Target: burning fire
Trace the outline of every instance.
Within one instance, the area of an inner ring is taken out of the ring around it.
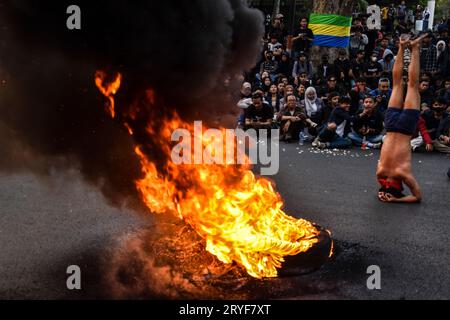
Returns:
[[[115,117],[115,113],[114,96],[118,90],[120,86],[122,77],[120,73],[117,74],[115,78],[112,82],[106,83],[107,74],[102,71],[97,71],[95,75],[95,83],[100,92],[109,99],[109,104],[107,110],[109,114],[113,119]]]
[[[169,213],[174,214],[191,226],[202,237],[206,240],[206,250],[225,263],[236,262],[245,268],[248,274],[257,278],[277,276],[277,268],[281,267],[285,256],[298,254],[306,251],[317,242],[318,231],[311,222],[301,219],[296,219],[284,213],[282,199],[268,179],[255,177],[248,165],[218,165],[214,164],[176,165],[171,160],[171,133],[178,128],[183,128],[193,132],[193,126],[185,122],[176,114],[168,118],[160,119],[163,124],[162,130],[155,132],[151,125],[147,126],[146,133],[150,139],[157,139],[162,151],[169,160],[165,163],[164,174],[158,171],[156,165],[146,155],[140,145],[135,148],[135,152],[139,156],[144,177],[135,183],[145,203],[152,212],[160,214]],[[102,93],[111,101],[119,86],[115,85],[114,90],[109,87],[103,87],[104,73],[102,77],[96,78],[96,83]],[[130,134],[134,133],[127,122],[124,123]],[[154,93],[146,95],[154,104]],[[120,74],[114,83],[120,81]],[[209,143],[203,139],[204,146]]]

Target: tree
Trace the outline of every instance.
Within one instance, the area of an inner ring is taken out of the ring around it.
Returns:
[[[345,16],[352,16],[352,14],[359,4],[359,0],[314,0],[312,13],[333,14],[337,14]],[[338,56],[338,48],[333,48],[312,46],[314,47],[311,50],[311,60],[315,66],[319,65],[323,54],[328,54],[331,62]]]

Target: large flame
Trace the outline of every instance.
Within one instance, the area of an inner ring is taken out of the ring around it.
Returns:
[[[150,124],[145,130],[149,138],[158,140],[162,150],[168,160],[165,164],[164,175],[157,170],[157,166],[146,155],[140,145],[135,150],[140,159],[144,177],[135,183],[145,203],[152,212],[161,214],[168,213],[174,214],[187,223],[202,237],[206,240],[206,250],[225,263],[236,262],[245,268],[248,274],[257,278],[277,276],[277,268],[281,267],[285,256],[298,254],[306,251],[317,242],[318,231],[311,222],[301,219],[296,219],[284,213],[282,199],[268,179],[255,177],[248,165],[208,165],[204,164],[176,165],[171,160],[171,133],[178,128],[188,129],[193,136],[193,126],[180,119],[176,113],[169,118],[159,119],[163,122],[162,130],[155,132]],[[208,143],[200,132],[200,137],[205,147]],[[128,124],[124,123],[130,133],[134,133]]]

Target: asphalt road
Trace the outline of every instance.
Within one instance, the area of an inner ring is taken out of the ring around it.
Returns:
[[[294,299],[450,299],[450,235],[449,202],[450,180],[445,176],[450,163],[450,157],[442,154],[413,154],[414,171],[423,190],[424,200],[420,205],[383,204],[376,199],[377,186],[373,177],[379,153],[354,149],[347,152],[318,152],[296,144],[283,145],[281,147],[281,165],[279,173],[272,178],[285,201],[285,209],[289,214],[310,220],[332,231],[336,246],[336,256],[320,269],[312,273],[294,278],[258,282],[259,286],[273,286],[290,283],[293,289],[270,297]],[[3,173],[0,178],[0,298],[14,299],[21,298],[47,299],[64,298],[71,299],[97,297],[95,290],[88,290],[96,285],[102,271],[95,268],[106,250],[114,249],[117,239],[148,224],[133,213],[108,206],[98,191],[80,181],[75,173],[56,173],[46,180],[25,173],[12,175]],[[88,283],[80,294],[66,289],[66,267],[73,263],[92,270],[85,273]],[[368,290],[366,286],[366,270],[369,265],[378,265],[381,270],[381,290]],[[306,286],[308,290],[298,290]],[[246,297],[252,297],[251,291]]]

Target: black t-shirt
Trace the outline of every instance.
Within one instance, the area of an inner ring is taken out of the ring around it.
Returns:
[[[364,71],[368,76],[372,76],[382,72],[382,67],[380,63],[376,62],[370,62],[370,63],[366,65]],[[378,86],[378,79],[376,78],[368,78],[366,79],[368,87],[373,88],[377,86]]]
[[[246,110],[245,108],[245,118],[248,119],[255,121],[265,122],[273,118],[274,115],[273,108],[268,105],[269,104],[263,103],[261,108],[257,109],[252,103]]]
[[[437,130],[440,124],[441,119],[436,119],[435,114],[434,116],[434,111],[430,110],[428,110],[422,114],[422,117],[425,121],[427,130],[429,134],[431,139],[436,139],[436,136]]]
[[[293,35],[293,37],[298,37],[300,33],[305,35],[305,40],[300,38],[294,41],[293,42],[293,50],[297,52],[302,51],[307,51],[309,48],[312,41],[311,41],[307,39],[306,38],[313,39],[314,37],[312,30],[308,28],[304,29],[301,28],[297,29]]]
[[[363,76],[363,72],[365,71],[366,66],[364,62],[364,61],[360,63],[355,59],[351,62],[351,68],[353,72],[353,74],[356,79]]]

